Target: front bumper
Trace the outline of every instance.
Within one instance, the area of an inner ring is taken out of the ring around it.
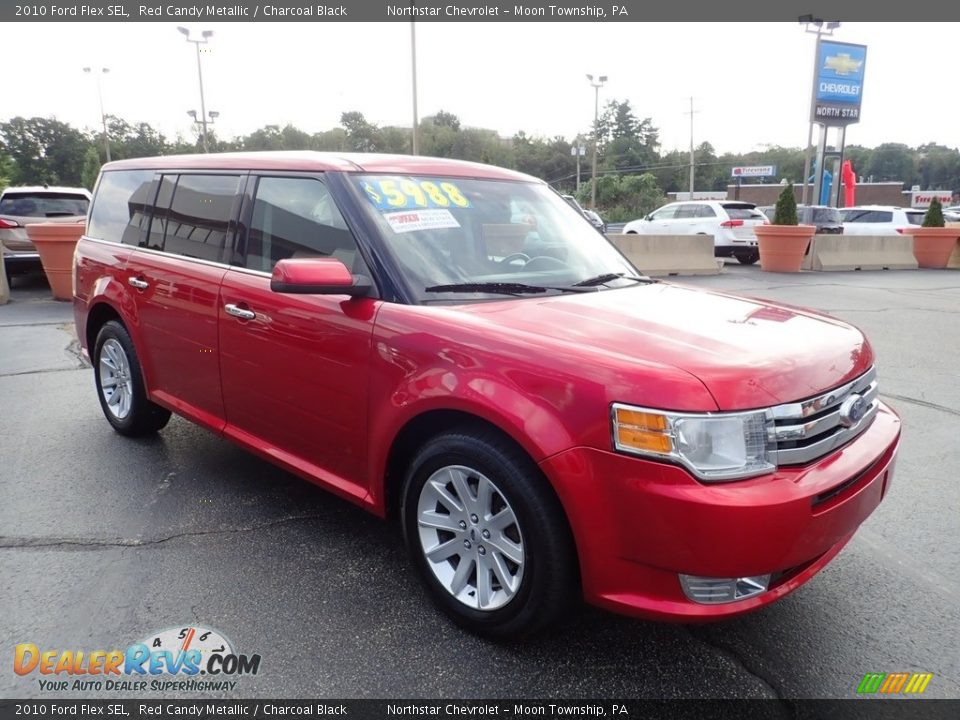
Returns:
[[[848,444],[805,467],[784,467],[769,475],[731,483],[701,484],[680,467],[591,448],[574,448],[544,460],[540,465],[554,485],[567,512],[577,545],[585,600],[618,612],[642,617],[677,620],[720,619],[765,606],[803,584],[835,556],[878,505],[889,488],[900,434],[900,420],[890,408],[882,404],[871,426]],[[767,591],[747,599],[720,605],[701,605],[686,598],[677,577],[681,574],[712,577],[774,576]]]

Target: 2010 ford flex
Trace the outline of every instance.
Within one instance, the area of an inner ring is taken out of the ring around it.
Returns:
[[[437,603],[464,627],[497,637],[528,633],[554,621],[574,598],[635,616],[679,620],[719,619],[763,607],[806,582],[839,552],[888,491],[900,432],[899,418],[879,400],[873,351],[859,330],[823,314],[650,280],[545,183],[515,172],[471,163],[414,157],[304,153],[231,154],[127,160],[104,165],[75,262],[75,313],[79,336],[94,365],[96,388],[106,419],[121,435],[156,433],[174,412],[382,517],[397,515],[414,565]]]

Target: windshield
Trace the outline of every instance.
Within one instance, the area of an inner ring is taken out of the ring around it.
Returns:
[[[394,257],[414,295],[422,302],[445,302],[508,297],[506,287],[521,291],[520,285],[538,286],[551,295],[570,290],[579,283],[603,276],[636,276],[637,272],[622,255],[561,197],[544,185],[522,182],[434,177],[368,175],[354,176],[352,183],[366,210],[379,229],[386,249]],[[595,286],[616,287],[633,283],[612,277]]]

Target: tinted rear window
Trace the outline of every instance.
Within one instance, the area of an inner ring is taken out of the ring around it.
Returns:
[[[752,205],[746,204],[724,204],[723,207],[730,219],[739,219],[743,220],[748,219],[765,219],[764,215]]]
[[[87,230],[88,236],[113,242],[122,242],[137,245],[144,220],[146,209],[152,201],[152,186],[153,172],[148,170],[116,171],[102,173],[96,192]]]
[[[912,225],[922,225],[925,213],[906,213],[906,218],[908,222]]]
[[[88,210],[89,202],[85,196],[69,193],[47,192],[6,192],[0,202],[0,214],[11,216],[44,218],[51,217],[85,216]]]

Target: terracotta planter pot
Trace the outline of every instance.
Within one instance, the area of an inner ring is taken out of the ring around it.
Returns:
[[[902,234],[913,235],[913,252],[920,268],[945,269],[948,262],[960,236],[960,228],[952,227],[937,228],[911,227],[900,230]]]
[[[72,300],[72,278],[73,256],[76,243],[85,231],[85,223],[37,223],[26,225],[27,235],[34,244],[38,252],[54,298],[60,300]]]
[[[806,252],[811,239],[815,233],[816,227],[812,225],[798,225],[794,226],[765,224],[759,225],[754,228],[758,241],[761,269],[770,272],[799,272]]]

